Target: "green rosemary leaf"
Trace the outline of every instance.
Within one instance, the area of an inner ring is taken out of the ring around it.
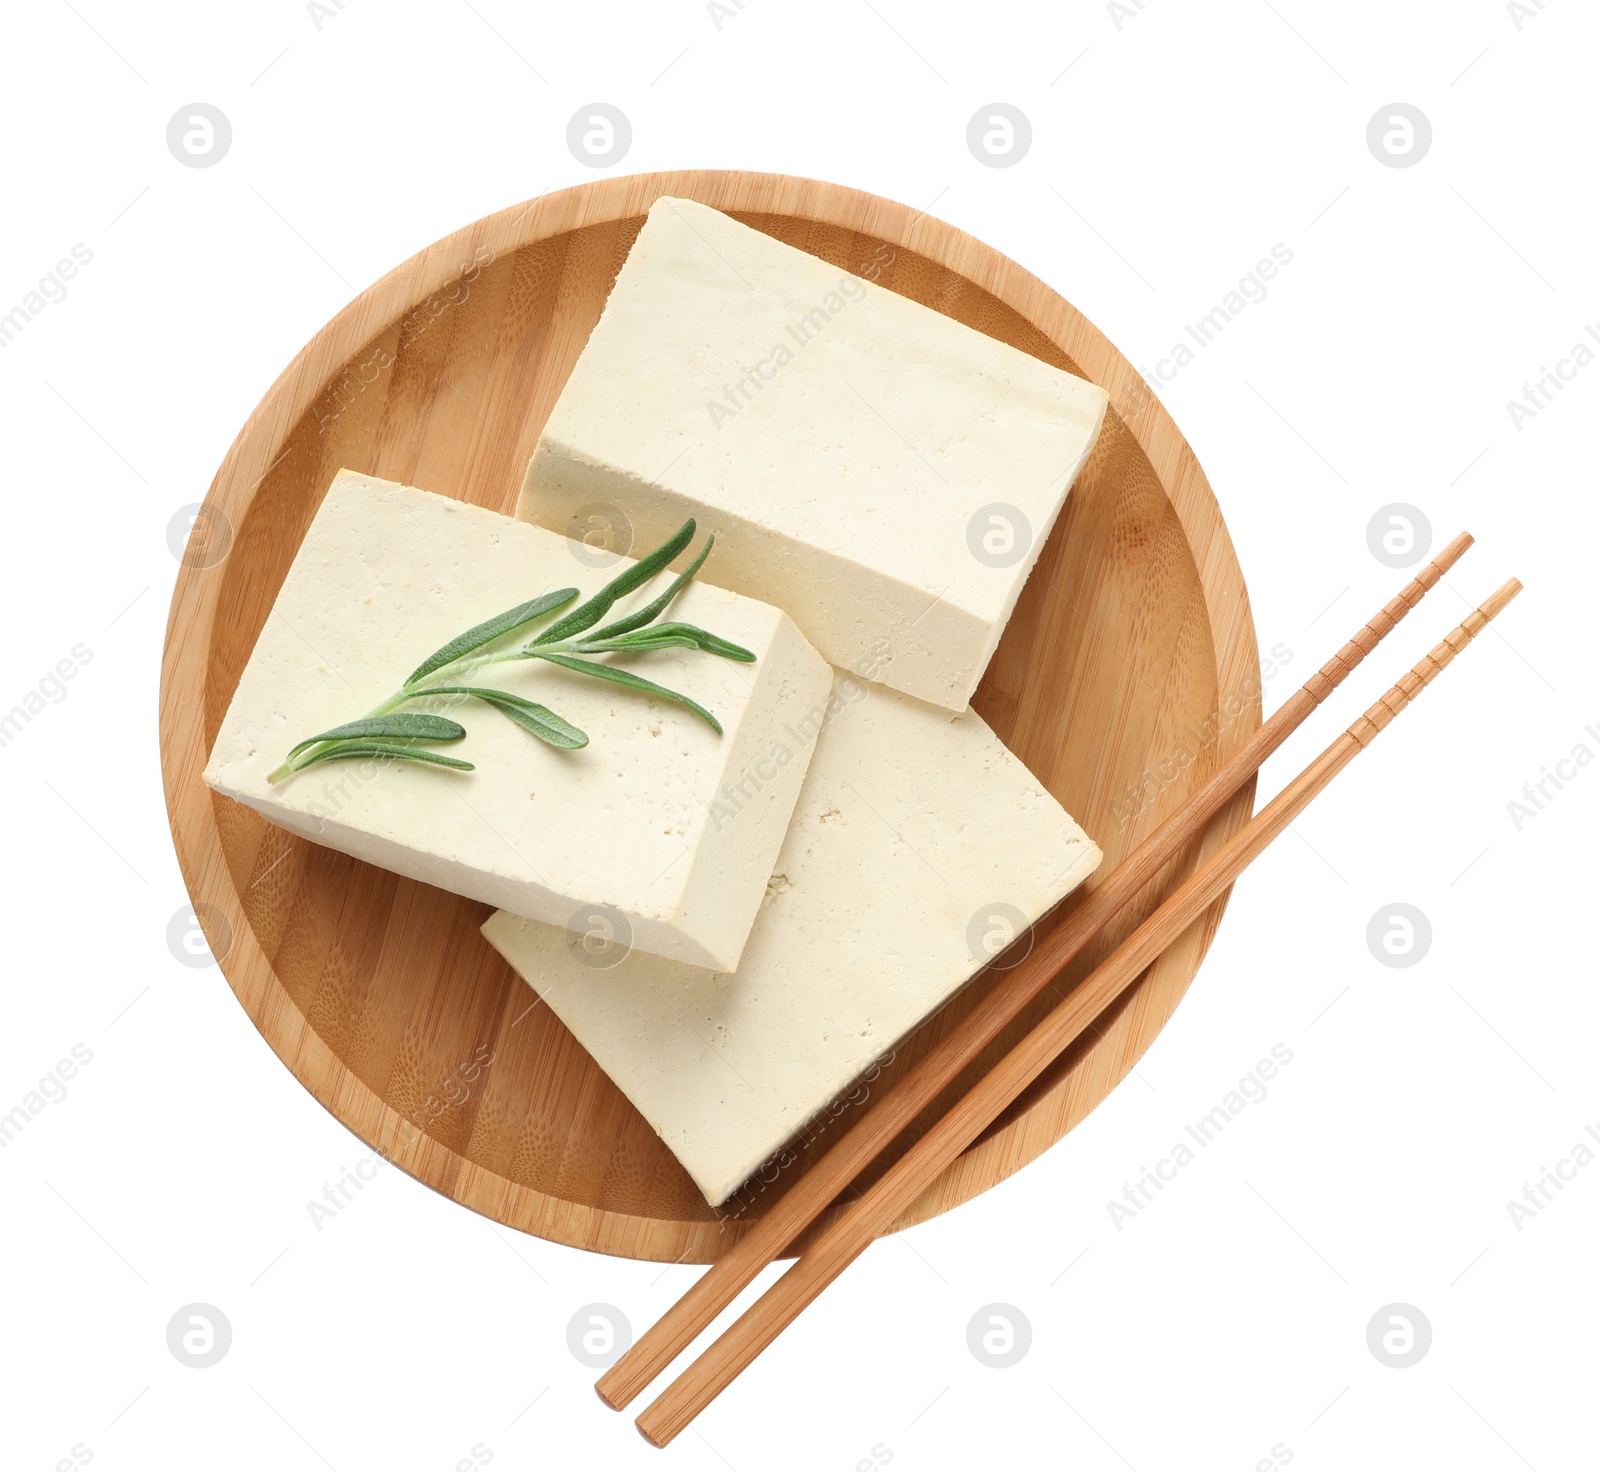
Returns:
[[[304,770],[310,766],[321,762],[360,758],[394,759],[432,764],[462,771],[476,770],[472,763],[453,758],[398,740],[373,739],[341,741],[311,755],[297,770]]]
[[[428,695],[459,695],[473,697],[491,706],[548,744],[558,748],[570,750],[587,746],[589,738],[582,730],[574,726],[546,707],[509,692],[491,687],[434,687],[426,691]]]
[[[339,726],[302,741],[289,752],[287,759],[291,759],[309,747],[321,742],[360,738],[403,738],[434,741],[453,741],[462,739],[467,732],[457,722],[435,715],[416,713],[393,713],[381,716],[363,718]]]
[[[537,656],[563,668],[655,695],[683,706],[701,717],[720,735],[722,731],[721,725],[709,711],[688,697],[641,678],[621,668],[552,652],[539,651]]]
[[[714,544],[714,537],[708,537],[704,546],[692,564],[678,576],[664,593],[650,604],[596,631],[591,637],[596,641],[613,638],[641,628],[650,623],[671,604],[674,599],[694,577],[705,562]]]
[[[696,649],[741,662],[754,662],[756,657],[751,651],[695,626],[684,623],[665,623],[642,629],[613,638],[607,639],[598,634],[573,646],[576,651],[584,653],[607,652],[646,652],[677,647]]]
[[[645,653],[674,648],[696,648],[696,642],[681,634],[663,633],[656,629],[646,629],[609,639],[586,639],[568,646],[573,653],[588,654],[613,652],[628,653]],[[536,657],[540,651],[531,651]]]
[[[534,648],[558,642],[589,629],[601,619],[617,601],[649,581],[674,560],[693,538],[696,522],[691,518],[665,543],[625,570],[581,605],[539,634],[528,647]]]
[[[412,672],[405,682],[406,689],[439,669],[528,623],[563,606],[578,596],[578,588],[564,588],[548,593],[504,612],[468,630],[440,648]]]
[[[756,655],[751,650],[695,626],[684,624],[663,625],[674,630],[684,630],[696,641],[697,647],[703,651],[738,662],[752,663],[756,662]]]

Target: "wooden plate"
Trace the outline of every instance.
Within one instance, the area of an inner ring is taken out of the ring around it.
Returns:
[[[497,1221],[564,1243],[642,1259],[711,1261],[740,1223],[717,1221],[675,1159],[575,1041],[477,933],[487,909],[292,837],[203,787],[199,774],[242,669],[325,488],[344,465],[509,513],[538,434],[653,199],[664,193],[696,199],[1108,388],[1114,409],[1026,590],[974,705],[1105,849],[1107,870],[1258,726],[1257,648],[1243,580],[1216,503],[1192,452],[1128,362],[1070,305],[998,252],[927,215],[855,190],[783,176],[699,170],[603,180],[497,213],[436,243],[363,292],[300,351],[246,423],[219,470],[185,554],[168,620],[160,708],[163,773],[174,842],[197,915],[239,1001],[294,1076],[356,1134],[425,1183]],[[1111,1091],[1174,1011],[1220,920],[1222,900],[1141,979],[1113,1019],[1051,1072],[915,1204],[900,1225],[928,1218],[992,1186],[1048,1148]],[[1252,786],[1150,887],[1141,915],[1249,816]],[[981,979],[898,1053],[902,1070],[979,998]],[[804,1162],[750,1207],[753,1216]],[[1129,915],[1095,955],[1138,921]]]

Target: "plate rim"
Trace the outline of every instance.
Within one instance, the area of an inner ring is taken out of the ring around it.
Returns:
[[[1004,253],[929,213],[855,188],[796,176],[735,170],[675,170],[588,181],[501,209],[426,246],[365,288],[312,336],[270,385],[225,454],[203,504],[230,525],[241,525],[287,437],[362,347],[450,280],[483,249],[498,256],[575,229],[637,217],[662,193],[688,197],[728,211],[795,217],[871,235],[952,270],[1019,314],[1111,395],[1111,408],[1147,456],[1190,547],[1206,609],[1218,690],[1240,690],[1259,667],[1247,586],[1220,508],[1195,454],[1157,397],[1130,363],[1078,309]],[[159,697],[160,761],[169,824],[185,886],[226,981],[259,1032],[300,1083],[347,1128],[424,1184],[494,1220],[561,1243],[645,1260],[709,1262],[732,1237],[715,1221],[668,1220],[572,1202],[489,1172],[415,1127],[345,1066],[287,994],[245,917],[223,855],[210,792],[199,779],[206,760],[202,704],[178,693],[206,673],[222,580],[206,577],[205,557],[181,558],[164,636]],[[893,1231],[930,1218],[1000,1183],[1055,1143],[1116,1087],[1164,1026],[1197,971],[1232,891],[1221,895],[1179,944],[1151,967],[1137,988],[1158,985],[1167,1015],[1144,1042],[1101,1069],[1092,1101],[1070,1100],[1076,1080],[1066,1076],[972,1146],[894,1223]],[[1201,862],[1245,822],[1254,804],[1252,781],[1208,825],[1199,856]],[[1260,725],[1260,702],[1253,702],[1217,739],[1218,761],[1226,760]]]

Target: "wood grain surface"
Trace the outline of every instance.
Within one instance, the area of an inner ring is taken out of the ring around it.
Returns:
[[[346,466],[509,513],[535,441],[651,202],[663,193],[696,199],[1108,388],[1113,403],[1100,439],[1051,537],[973,704],[1116,862],[1257,728],[1260,713],[1255,636],[1242,576],[1211,490],[1184,439],[1127,361],[1069,304],[999,253],[928,215],[856,190],[784,176],[697,170],[602,180],[501,211],[432,245],[364,291],[298,353],[246,423],[217,474],[183,561],[169,614],[160,706],[163,775],[175,846],[200,921],[238,1000],[295,1077],[349,1128],[423,1182],[499,1222],[564,1243],[636,1258],[708,1262],[805,1169],[805,1157],[721,1221],[636,1111],[478,933],[486,908],[296,839],[203,787],[199,776],[232,692],[302,537],[335,471]],[[933,1216],[992,1186],[1051,1146],[1112,1090],[1171,1016],[1220,921],[1225,895],[1156,960],[1091,1036],[1051,1067],[900,1216],[897,1227]],[[1073,966],[1084,976],[1249,816],[1254,786],[1247,787]],[[914,1061],[983,995],[981,978],[899,1050],[889,1076]],[[1002,1052],[1039,1019],[1050,997],[995,1045]]]

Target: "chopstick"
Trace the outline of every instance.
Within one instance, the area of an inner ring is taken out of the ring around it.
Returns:
[[[1471,614],[1218,851],[1213,859],[1175,891],[1097,968],[1007,1054],[793,1263],[789,1269],[636,1419],[639,1430],[654,1446],[665,1446],[823,1291],[878,1235],[1146,969],[1419,693],[1455,658],[1522,589],[1512,578]]]
[[[1162,824],[1014,967],[1002,973],[983,1002],[812,1164],[752,1228],[734,1242],[665,1315],[596,1383],[597,1394],[613,1410],[628,1406],[771,1262],[776,1261],[881,1152],[1024,1010],[1236,792],[1461,557],[1474,540],[1462,532],[1425,567]]]

